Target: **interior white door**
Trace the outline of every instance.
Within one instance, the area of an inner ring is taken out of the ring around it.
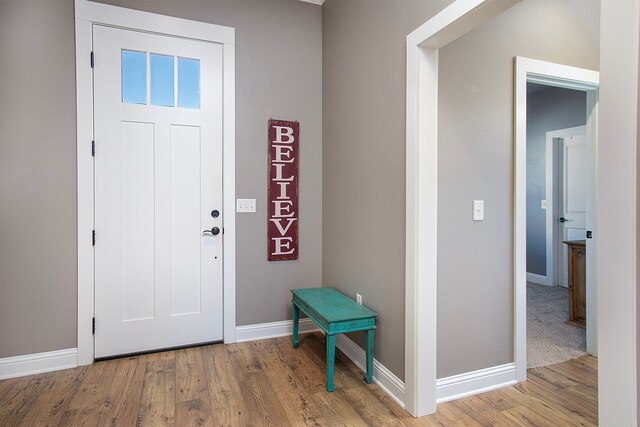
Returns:
[[[222,243],[222,45],[99,26],[94,26],[95,192],[95,357],[103,357],[222,340]]]
[[[560,255],[559,265],[561,266],[559,282],[561,286],[568,287],[568,248],[562,241],[575,240],[584,240],[586,233],[587,191],[587,156],[586,135],[582,133],[561,138],[561,155],[560,164],[562,168],[562,175],[560,193],[560,207],[558,220],[561,251],[557,251]]]

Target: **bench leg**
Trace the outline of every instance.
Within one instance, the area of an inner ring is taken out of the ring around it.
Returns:
[[[336,336],[334,335],[325,334],[326,344],[326,388],[328,392],[333,392],[334,388],[333,378],[334,370],[335,348]]]
[[[368,384],[372,383],[373,366],[374,350],[374,330],[372,329],[366,331],[366,369],[365,380]]]
[[[293,326],[292,343],[294,348],[297,348],[299,345],[298,333],[299,325],[299,309],[294,303],[293,305]]]

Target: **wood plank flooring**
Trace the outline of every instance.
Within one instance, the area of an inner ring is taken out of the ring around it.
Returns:
[[[95,363],[91,366],[0,381],[0,426],[279,426],[597,426],[597,360],[589,356],[556,365],[528,370],[528,381],[506,388],[438,405],[437,413],[427,417],[413,418],[388,397],[378,386],[364,383],[361,370],[340,353],[335,368],[335,392],[327,393],[324,388],[324,343],[321,335],[302,335],[299,349],[293,349],[289,337],[223,346],[222,344],[124,358]]]

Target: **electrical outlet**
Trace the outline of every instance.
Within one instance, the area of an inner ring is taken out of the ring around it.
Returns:
[[[356,300],[359,305],[360,305],[364,304],[362,302],[362,295],[358,294],[356,294]]]

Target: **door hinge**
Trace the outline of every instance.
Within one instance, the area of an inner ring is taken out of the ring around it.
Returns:
[[[92,246],[95,246],[96,240],[96,234],[95,230],[92,230]]]
[[[95,155],[95,142],[96,141],[92,140],[92,147],[91,152],[93,158]]]
[[[92,319],[92,334],[95,335],[96,327],[96,320],[94,316]]]
[[[91,68],[94,68],[94,53],[95,52],[91,51],[90,56],[90,62]]]
[[[588,239],[592,239],[592,231],[588,230],[586,232],[586,238]]]

